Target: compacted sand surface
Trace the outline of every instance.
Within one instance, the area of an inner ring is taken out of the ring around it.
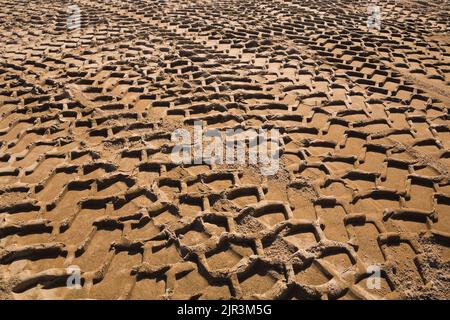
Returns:
[[[380,28],[367,27],[369,2],[352,0],[204,1],[127,0],[0,1],[0,299],[348,299],[450,299],[450,118],[450,35],[449,1],[382,0],[371,3],[380,7]],[[256,165],[176,164],[170,155],[175,145],[170,136],[175,129],[191,130],[197,120],[207,128],[278,129],[281,152],[280,167],[276,175],[264,176]],[[69,13],[81,13],[80,28],[68,29]],[[66,287],[75,269],[79,271],[81,288]],[[374,287],[373,275],[378,270],[381,277]]]

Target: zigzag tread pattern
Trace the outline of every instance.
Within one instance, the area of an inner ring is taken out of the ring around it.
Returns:
[[[450,125],[448,111],[450,100],[450,40],[449,1],[376,1],[382,10],[382,30],[371,30],[366,27],[368,1],[232,0],[207,1],[115,0],[75,0],[70,2],[81,9],[81,29],[67,30],[67,1],[0,1],[0,287],[0,299],[345,299],[450,298]],[[265,177],[256,167],[209,164],[178,165],[169,156],[175,145],[170,136],[175,129],[192,129],[194,121],[201,121],[207,129],[276,129],[280,130],[281,167],[277,175]],[[68,267],[76,265],[81,269],[82,289],[67,289]],[[381,267],[381,286],[372,290],[366,285],[372,265]]]

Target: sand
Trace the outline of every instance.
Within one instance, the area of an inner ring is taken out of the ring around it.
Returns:
[[[67,1],[0,1],[0,299],[450,299],[450,132],[448,110],[450,103],[450,44],[449,1],[376,1],[382,10],[380,30],[366,27],[368,1],[242,1],[125,1],[71,0],[81,10],[81,28],[67,30]],[[177,129],[192,130],[194,121],[202,121],[206,128],[277,129],[281,134],[280,170],[273,176],[264,176],[256,165],[180,164],[171,161],[171,133]],[[72,265],[79,269],[80,288],[67,287]],[[374,266],[380,271],[379,287],[369,286]]]

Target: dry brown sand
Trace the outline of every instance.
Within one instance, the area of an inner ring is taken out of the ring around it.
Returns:
[[[450,133],[448,109],[450,104],[450,1],[376,1],[382,9],[381,31],[366,28],[368,1],[321,0],[307,1],[150,1],[71,0],[82,11],[81,29],[67,31],[67,1],[0,1],[0,299],[83,298],[110,299],[343,299],[450,298]],[[201,120],[208,128],[277,128],[282,134],[283,152],[279,174],[267,178],[252,166],[178,165],[170,161],[171,133],[175,128],[191,128],[194,120]],[[79,266],[83,282],[80,290],[67,288],[68,266]],[[370,290],[367,284],[369,266],[381,266],[381,287]]]

